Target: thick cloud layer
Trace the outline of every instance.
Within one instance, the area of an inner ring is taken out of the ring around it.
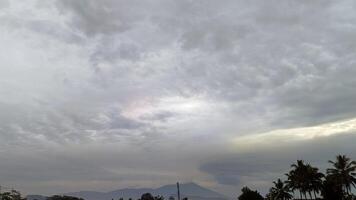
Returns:
[[[153,186],[178,181],[195,181],[232,195],[237,193],[236,188],[246,184],[266,191],[272,181],[282,174],[295,159],[304,158],[319,164],[339,153],[351,154],[356,151],[345,141],[352,141],[354,134],[356,71],[355,39],[356,27],[355,3],[350,0],[340,2],[325,0],[274,1],[200,0],[143,0],[55,0],[45,1],[31,0],[23,2],[0,0],[0,43],[0,119],[0,168],[1,184],[16,187],[27,193],[54,193],[88,189],[107,190],[130,186]]]

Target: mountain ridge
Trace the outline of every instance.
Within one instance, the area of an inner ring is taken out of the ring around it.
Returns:
[[[63,195],[73,196],[82,198],[86,200],[112,200],[112,199],[116,200],[120,198],[128,199],[130,198],[135,199],[139,199],[143,193],[150,193],[155,196],[157,195],[161,195],[167,199],[172,196],[177,200],[176,189],[176,184],[170,184],[168,185],[164,185],[157,188],[129,188],[119,189],[107,192],[89,191],[81,191],[77,192],[65,193]],[[180,184],[181,198],[187,197],[190,200],[227,200],[227,197],[219,193],[209,189],[201,186],[193,182],[186,183]],[[43,200],[46,198],[39,198],[39,195],[28,195],[27,198],[29,200]],[[32,198],[36,196],[38,198]]]

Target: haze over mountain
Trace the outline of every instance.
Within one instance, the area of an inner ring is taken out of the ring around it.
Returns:
[[[63,194],[66,195],[73,196],[82,198],[86,200],[112,200],[112,199],[116,200],[122,197],[122,198],[127,199],[131,198],[135,200],[136,199],[140,198],[142,194],[146,193],[150,193],[154,195],[161,195],[168,199],[171,195],[177,199],[177,188],[175,184],[170,185],[165,185],[161,187],[155,189],[149,188],[130,188],[120,189],[108,192],[86,191],[82,191]],[[225,200],[228,198],[223,195],[192,182],[188,183],[180,184],[181,197],[187,197],[191,200]],[[27,195],[28,200],[42,200],[46,197],[37,195]]]

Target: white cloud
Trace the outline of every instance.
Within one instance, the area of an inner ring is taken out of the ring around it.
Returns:
[[[323,137],[335,136],[339,134],[352,133],[356,133],[356,119],[351,119],[343,121],[321,124],[316,126],[304,127],[293,128],[287,129],[279,129],[270,131],[265,133],[253,134],[244,136],[236,137],[232,142],[232,144],[237,151],[242,152],[246,151],[250,151],[257,148],[261,148],[272,147],[279,143],[279,146],[287,145],[290,143],[300,142],[317,139]]]

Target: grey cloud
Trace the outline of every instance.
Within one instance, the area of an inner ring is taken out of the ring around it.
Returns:
[[[89,36],[95,36],[99,34],[114,34],[118,32],[122,32],[130,30],[137,20],[142,20],[145,10],[143,6],[142,2],[138,1],[122,1],[104,0],[99,3],[95,1],[57,1],[57,4],[61,12],[65,14],[69,12],[72,18],[70,22],[73,27],[78,27],[78,30],[83,32]],[[149,4],[144,3],[145,6]]]
[[[1,0],[0,3],[0,9],[8,7],[10,3],[9,2],[8,0]]]
[[[36,192],[40,192],[43,194],[56,194],[70,191],[88,189],[99,190],[118,189],[114,187],[124,183],[144,183],[145,180],[157,180],[166,181],[171,179],[170,175],[163,173],[147,171],[142,167],[135,166],[135,171],[133,171],[124,167],[120,167],[120,163],[129,161],[117,157],[115,165],[109,165],[95,161],[96,157],[92,156],[92,161],[83,161],[83,158],[79,159],[79,157],[72,159],[65,155],[56,154],[54,155],[47,155],[42,153],[38,156],[44,156],[43,158],[31,156],[24,157],[17,155],[11,155],[23,159],[20,161],[11,158],[1,164],[1,176],[3,177],[2,181],[8,185],[12,183],[21,183],[20,189],[24,192],[33,192],[33,186],[38,187]],[[104,185],[108,183],[112,185],[108,187],[98,185],[99,182]],[[92,183],[87,187],[82,187],[86,183]],[[106,167],[110,167],[118,170],[107,169]],[[31,190],[22,189],[27,187]],[[61,183],[68,183],[65,185],[61,185]]]
[[[92,164],[101,158],[96,155],[90,163],[81,163],[82,155],[73,158],[74,168],[66,167],[70,161],[51,165],[51,155],[43,154],[43,159],[33,158],[36,162],[18,160],[20,167],[23,163],[36,174],[36,164],[49,168],[44,179],[53,181],[66,171],[74,179],[86,180],[84,176],[97,172],[93,179],[120,178],[107,168],[127,162],[132,163],[129,167],[144,165],[146,153],[166,151],[175,156],[166,155],[154,160],[157,164],[148,165],[147,169],[159,168],[171,175],[156,175],[170,178],[174,172],[169,164],[180,162],[190,164],[189,168],[179,165],[185,171],[195,170],[212,153],[217,156],[200,166],[201,171],[213,175],[220,184],[242,184],[249,178],[270,180],[270,174],[263,174],[263,169],[273,174],[282,171],[281,166],[288,166],[291,160],[301,157],[312,160],[328,159],[336,152],[355,151],[339,144],[354,136],[330,137],[304,144],[297,143],[282,152],[275,149],[253,152],[249,154],[225,155],[225,142],[236,136],[289,127],[301,127],[351,118],[355,118],[355,50],[356,16],[354,12],[355,3],[350,0],[339,2],[318,0],[314,1],[289,1],[275,0],[269,2],[228,0],[221,2],[212,0],[184,1],[130,1],[124,0],[82,1],[56,0],[45,3],[37,1],[15,2],[0,1],[1,12],[0,21],[5,25],[0,28],[2,45],[1,50],[7,53],[0,55],[0,121],[1,152],[8,152],[16,146],[22,146],[24,151],[50,149],[52,145],[62,149],[74,144],[89,148],[92,143],[98,143],[99,149],[122,161],[112,163],[108,157],[102,163],[109,163],[105,168]],[[123,148],[129,156],[138,156],[137,162],[130,161],[122,154],[116,157],[105,145]],[[13,175],[24,168],[3,165],[8,170],[2,173]],[[331,149],[316,148],[316,142]],[[73,154],[76,148],[62,156]],[[183,154],[191,156],[185,160]],[[85,168],[82,175],[79,168]],[[173,97],[179,100],[170,102]]]
[[[288,172],[291,164],[301,159],[319,168],[323,173],[329,167],[328,160],[333,160],[336,154],[344,154],[349,156],[354,159],[353,157],[356,153],[356,149],[352,143],[355,138],[355,133],[344,133],[339,135],[320,137],[316,137],[310,140],[306,141],[289,142],[288,145],[278,145],[271,147],[261,147],[257,146],[253,149],[247,152],[239,153],[241,152],[222,154],[215,158],[211,161],[201,164],[200,170],[213,176],[220,184],[233,185],[239,184],[240,186],[253,184],[247,180],[259,179],[270,183],[269,185],[265,185],[259,189],[262,191],[267,192],[273,181],[279,178],[285,179],[284,174]]]
[[[110,1],[106,1],[99,4],[95,4],[95,2],[75,1],[58,1],[58,4],[62,10],[62,12],[66,12],[67,10],[72,11],[71,13],[73,16],[73,27],[79,27],[79,30],[84,30],[85,33],[89,35],[95,35],[101,32],[108,33],[128,29],[128,24],[122,19],[117,16],[116,20],[111,20],[111,13],[116,14],[110,9],[115,9],[115,7],[106,7]]]
[[[176,114],[172,112],[167,111],[163,111],[155,114],[146,115],[141,117],[141,119],[145,120],[154,121],[159,121],[163,122],[175,117],[177,117],[177,114]]]
[[[0,129],[2,141],[8,144],[19,145],[31,145],[31,143],[39,144],[45,141],[63,143],[68,143],[76,142],[83,143],[101,138],[109,138],[111,139],[127,135],[126,130],[130,130],[135,131],[139,134],[147,129],[151,126],[123,116],[118,112],[115,112],[111,109],[99,109],[83,110],[78,107],[76,109],[72,108],[61,107],[61,112],[52,107],[43,105],[39,107],[38,105],[26,106],[15,106],[4,104],[0,104],[0,107],[3,111],[0,117],[3,123],[1,130]],[[98,113],[104,113],[105,118],[104,121],[98,117]],[[101,133],[97,135],[88,134],[91,132]]]
[[[81,35],[71,31],[63,27],[62,28],[60,24],[53,24],[53,22],[47,21],[43,21],[37,20],[39,21],[34,21],[26,23],[25,22],[25,26],[29,26],[29,29],[31,29],[41,34],[47,35],[52,38],[55,38],[59,40],[65,41],[69,43],[83,43],[84,39]],[[10,23],[14,23],[13,21]]]
[[[137,129],[146,125],[142,122],[141,122],[127,118],[121,115],[119,112],[115,111],[112,111],[108,113],[108,117],[112,120],[111,121],[108,128],[113,129]]]

